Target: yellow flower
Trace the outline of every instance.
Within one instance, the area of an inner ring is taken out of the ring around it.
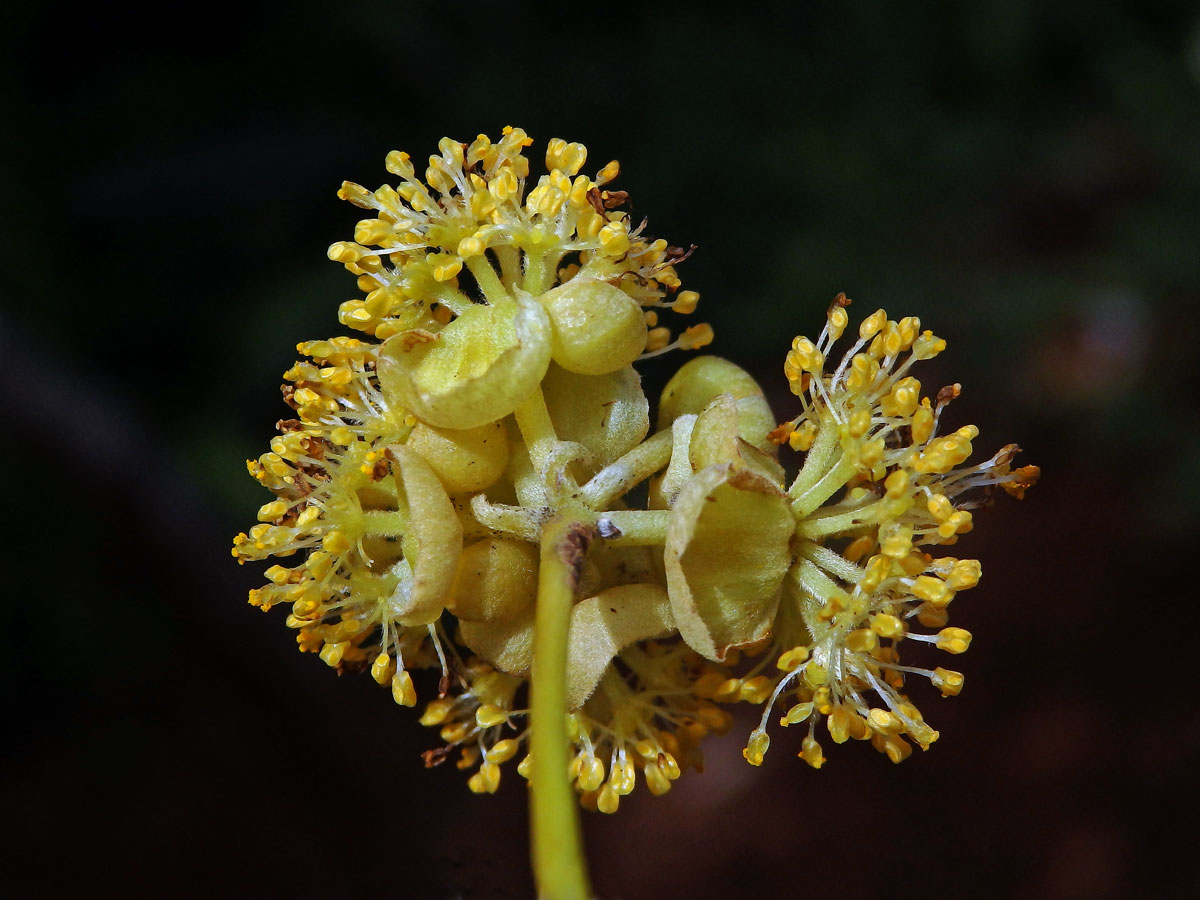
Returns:
[[[367,297],[341,305],[340,320],[381,343],[342,338],[300,344],[304,359],[285,374],[284,400],[298,413],[250,470],[276,497],[259,511],[260,523],[234,539],[238,561],[303,555],[296,566],[274,565],[249,600],[263,609],[287,603],[300,646],[340,670],[366,670],[404,706],[418,700],[409,669],[439,666],[444,677],[423,721],[438,726],[446,745],[430,762],[458,747],[474,790],[495,790],[499,769],[524,742],[522,701],[531,663],[540,525],[567,505],[602,532],[586,558],[572,616],[568,697],[581,747],[611,754],[612,791],[579,786],[603,810],[628,791],[621,759],[634,759],[657,791],[699,755],[694,742],[724,715],[687,689],[705,664],[685,646],[621,680],[610,673],[613,656],[645,658],[647,640],[677,631],[643,528],[621,497],[668,462],[671,440],[646,438],[650,410],[631,362],[675,347],[696,349],[712,339],[708,325],[693,326],[672,343],[656,311],[694,312],[699,295],[680,288],[673,265],[688,254],[644,237],[621,208],[626,195],[605,188],[619,172],[612,162],[592,178],[580,174],[587,149],[555,139],[546,150],[547,174],[526,192],[530,164],[521,151],[532,142],[518,129],[507,129],[496,144],[481,136],[468,146],[445,139],[421,180],[406,154],[390,153],[387,166],[402,182],[373,192],[345,183],[340,195],[377,215],[357,225],[354,242],[335,243],[329,254],[356,275]],[[648,760],[631,750],[639,741],[666,756]]]
[[[340,195],[374,214],[329,253],[356,275],[367,297],[342,304],[339,319],[375,341],[341,337],[298,345],[304,359],[285,374],[284,400],[296,412],[249,471],[275,495],[233,544],[237,561],[297,557],[296,565],[272,565],[249,602],[264,609],[287,603],[300,647],[339,670],[367,670],[404,707],[418,703],[410,669],[441,668],[437,696],[426,704],[421,723],[437,728],[443,745],[424,757],[433,766],[455,754],[473,792],[494,793],[508,760],[529,776],[527,742],[554,763],[556,715],[569,719],[571,778],[584,806],[612,814],[639,781],[660,795],[689,767],[701,768],[700,740],[731,725],[720,703],[745,702],[765,707],[743,755],[757,766],[768,749],[767,721],[782,702],[781,725],[808,724],[800,756],[815,768],[826,762],[815,729],[822,719],[835,742],[868,739],[895,762],[938,737],[903,691],[907,675],[924,676],[947,697],[962,690],[961,673],[900,663],[900,648],[917,642],[954,655],[966,651],[972,635],[949,624],[948,606],[981,578],[978,561],[927,552],[970,532],[980,498],[997,486],[1019,497],[1037,480],[1036,467],[1012,468],[1015,445],[970,466],[974,426],[939,434],[942,411],[959,392],[957,384],[926,397],[910,370],[946,347],[914,318],[891,321],[881,309],[862,322],[857,339],[835,366],[825,362],[849,321],[840,295],[818,340],[796,337],[783,366],[801,412],[780,426],[753,377],[729,361],[703,356],[682,366],[661,394],[655,428],[633,361],[674,348],[699,349],[713,338],[708,325],[691,326],[675,339],[657,320],[659,307],[690,315],[699,295],[680,289],[673,265],[688,255],[631,227],[623,192],[609,190],[616,162],[587,177],[583,145],[550,140],[545,175],[529,187],[528,136],[510,127],[499,140],[442,141],[421,178],[407,154],[390,153],[386,166],[401,182],[372,191],[346,182]],[[536,660],[556,659],[555,693],[529,692]],[[777,455],[784,443],[805,456],[789,488]]]
[[[390,151],[385,167],[401,180],[397,187],[385,185],[374,192],[348,181],[337,195],[375,214],[355,226],[354,241],[339,241],[328,253],[357,277],[366,299],[346,301],[338,314],[344,324],[382,339],[414,330],[438,331],[477,304],[502,305],[523,295],[541,299],[553,329],[554,360],[572,371],[598,373],[626,366],[647,348],[647,325],[655,325],[658,307],[689,314],[696,307],[697,293],[681,291],[674,265],[690,253],[645,237],[623,209],[626,193],[606,189],[621,170],[616,161],[608,163],[593,176],[581,174],[588,153],[586,146],[555,138],[546,146],[546,171],[528,191],[529,161],[522,151],[534,142],[519,128],[506,127],[497,143],[482,134],[466,145],[443,137],[422,178],[407,153]],[[682,337],[674,346],[703,346],[708,332],[702,328]],[[656,353],[667,344],[658,333],[649,349]],[[574,282],[568,293],[552,289]]]
[[[995,486],[1019,497],[1037,480],[1037,467],[1012,468],[1017,445],[1008,445],[985,462],[966,466],[978,429],[967,425],[945,436],[938,433],[942,411],[959,393],[959,385],[941,389],[933,399],[921,396],[921,384],[909,373],[915,363],[941,353],[946,344],[912,317],[893,321],[880,309],[861,322],[856,340],[835,367],[826,364],[827,355],[847,326],[846,298],[839,294],[818,341],[796,337],[785,361],[785,375],[803,403],[800,415],[776,429],[773,439],[806,450],[804,463],[788,494],[795,527],[791,546],[796,559],[787,575],[774,635],[782,671],[744,755],[758,765],[769,743],[765,727],[775,703],[789,697],[793,702],[780,724],[809,723],[801,757],[817,768],[824,762],[814,729],[822,716],[834,741],[867,740],[896,763],[912,752],[905,735],[925,750],[938,736],[902,691],[907,675],[926,676],[945,695],[957,694],[964,683],[960,672],[901,665],[899,650],[904,641],[926,643],[953,655],[966,651],[972,637],[966,630],[948,626],[948,607],[958,592],[976,586],[982,572],[977,560],[934,555],[922,548],[953,544],[973,527],[972,511]]]

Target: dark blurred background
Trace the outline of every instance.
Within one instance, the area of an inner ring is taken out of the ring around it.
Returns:
[[[748,722],[709,746],[709,768],[657,799],[638,789],[615,817],[585,816],[593,876],[601,897],[1186,897],[1197,887],[1193,823],[1200,728],[1191,692],[1190,579],[1173,571],[1191,558],[1200,493],[1196,349],[1200,326],[1200,9],[1184,0],[766,3],[701,14],[693,4],[407,4],[67,4],[35,1],[4,6],[0,51],[5,128],[0,136],[0,363],[6,400],[7,635],[0,658],[9,735],[0,748],[0,884],[9,896],[356,896],[497,898],[529,896],[524,787],[510,770],[497,797],[473,797],[453,767],[425,771],[419,755],[436,737],[363,677],[338,679],[314,657],[297,654],[280,610],[267,617],[244,603],[263,566],[237,568],[227,548],[267,496],[245,473],[243,459],[263,452],[284,409],[276,387],[298,341],[337,334],[336,308],[356,287],[324,249],[351,234],[357,211],[333,196],[343,178],[378,186],[388,149],[428,155],[443,134],[466,140],[517,123],[535,137],[585,141],[591,170],[617,156],[621,182],[653,233],[700,248],[680,272],[718,332],[714,350],[753,369],[787,409],[780,366],[792,334],[818,332],[830,297],[845,290],[862,313],[918,314],[950,344],[921,380],[965,385],[949,423],[981,425],[980,451],[1017,440],[1045,475],[1023,503],[1003,497],[958,549],[983,561],[986,579],[957,603],[957,621],[976,632],[960,699],[914,693],[943,739],[897,768],[861,744],[831,749],[820,773],[795,760],[799,736],[780,732],[761,770],[740,760]],[[647,367],[650,393],[682,356]]]

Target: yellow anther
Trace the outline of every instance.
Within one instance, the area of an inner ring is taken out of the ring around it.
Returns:
[[[803,759],[810,766],[815,769],[819,769],[826,762],[819,744],[813,737],[807,736],[802,740],[802,749],[799,754],[799,758]]]
[[[382,685],[388,682],[392,676],[392,660],[388,653],[382,651],[372,663],[371,670],[371,676],[378,684]]]
[[[848,545],[843,552],[843,556],[850,562],[856,562],[872,550],[875,546],[875,542],[874,538],[865,535],[857,538]]]
[[[817,688],[828,682],[828,672],[826,668],[810,660],[805,666],[802,678],[807,685],[811,688]]]
[[[827,727],[834,742],[840,744],[845,742],[850,738],[851,721],[859,717],[845,706],[838,705],[827,716]]]
[[[981,577],[981,566],[978,560],[967,559],[956,562],[946,579],[947,586],[954,590],[963,590],[971,588],[977,585]]]
[[[882,734],[897,734],[904,730],[904,723],[900,718],[890,711],[879,708],[873,708],[868,712],[867,723],[872,729]]]
[[[593,791],[598,790],[605,780],[605,766],[601,760],[593,756],[581,759],[578,777],[578,786],[581,791]]]
[[[671,782],[661,770],[656,762],[650,762],[645,766],[643,774],[646,782],[647,787],[651,794],[656,796],[660,796],[668,792],[671,787]]]
[[[973,515],[967,510],[957,510],[944,522],[940,524],[937,530],[940,537],[945,539],[957,534],[965,534],[973,529]]]
[[[949,518],[954,513],[954,507],[948,498],[941,494],[933,494],[927,501],[926,505],[929,512],[937,521],[942,522]]]
[[[651,352],[663,349],[670,343],[670,332],[668,328],[664,327],[650,329],[647,334],[646,351]]]
[[[934,416],[928,398],[924,398],[920,407],[915,410],[911,426],[912,442],[915,447],[925,444],[930,438],[933,432]]]
[[[869,431],[871,423],[871,415],[869,410],[865,409],[858,409],[850,415],[848,423],[848,432],[851,437],[857,439],[861,438]]]
[[[833,707],[832,700],[832,694],[828,685],[822,685],[813,691],[812,701],[817,712],[823,715],[827,715]]]
[[[333,643],[326,643],[319,653],[320,658],[330,667],[337,667],[340,663],[349,645],[348,642],[335,642]]]
[[[623,221],[619,220],[611,222],[600,230],[599,235],[600,249],[607,257],[619,257],[623,255],[629,250],[630,242],[627,224]]]
[[[858,583],[864,593],[870,593],[877,589],[880,584],[891,574],[892,559],[882,554],[876,554],[868,560],[865,573]]]
[[[966,678],[962,673],[937,666],[931,679],[933,686],[940,690],[943,696],[956,696],[961,692]]]
[[[746,747],[742,751],[744,759],[752,765],[760,766],[769,747],[770,739],[768,734],[761,730],[755,730],[751,735]]]
[[[399,705],[407,707],[415,707],[417,700],[417,696],[411,676],[406,670],[399,670],[392,676],[391,687],[393,700]]]
[[[913,344],[920,332],[920,320],[918,317],[911,316],[901,319],[898,325],[898,330],[900,337],[902,349],[909,349]]]
[[[903,620],[896,616],[888,614],[881,613],[870,615],[870,628],[877,636],[889,639],[897,639],[903,637],[906,631]]]
[[[420,724],[427,727],[437,726],[445,722],[454,705],[454,701],[449,698],[438,698],[428,704],[419,720]]]
[[[679,338],[679,345],[681,349],[686,350],[698,349],[711,344],[714,338],[713,328],[707,323],[700,323],[686,328]]]
[[[730,678],[723,681],[717,689],[712,698],[719,702],[733,702],[740,698],[742,684],[741,679],[735,678]]]
[[[664,752],[660,754],[657,761],[660,769],[666,776],[669,780],[677,780],[682,773],[675,754],[678,752],[678,748],[672,752]]]
[[[496,763],[508,762],[512,757],[516,756],[517,749],[522,744],[513,738],[506,738],[503,740],[498,740],[487,749],[487,755],[488,761]]]
[[[625,759],[619,761],[612,766],[608,783],[618,795],[625,796],[632,792],[636,785],[635,768],[632,760]]]
[[[936,577],[923,575],[916,578],[910,590],[915,597],[928,603],[935,607],[943,607],[949,604],[954,596],[954,592],[947,587],[946,583]]]
[[[940,628],[946,625],[948,621],[949,615],[944,607],[940,608],[924,602],[918,609],[917,614],[917,619],[920,624],[926,627],[933,628]]]
[[[760,675],[743,681],[739,693],[739,699],[754,704],[763,703],[769,696],[774,686],[766,676]]]
[[[482,794],[487,792],[487,788],[484,781],[482,773],[477,771],[469,778],[467,783],[470,791],[477,794]]]
[[[788,444],[791,449],[798,452],[807,452],[812,446],[815,440],[817,432],[817,427],[812,421],[808,420],[800,423],[799,427],[788,434]]]
[[[908,491],[910,483],[910,478],[906,469],[895,469],[885,480],[884,485],[887,497],[895,499],[906,495]]]
[[[866,341],[874,337],[884,326],[887,321],[887,313],[882,309],[878,309],[864,320],[860,325],[859,332],[860,339]]]
[[[483,763],[480,767],[479,772],[485,789],[487,793],[495,793],[499,786],[501,778],[501,771],[499,765],[495,762],[490,760]]]
[[[414,167],[411,161],[410,155],[406,152],[400,151],[390,151],[385,158],[385,167],[390,173],[405,179],[411,179],[415,173]]]
[[[913,535],[912,528],[908,526],[893,526],[886,535],[881,535],[880,550],[881,555],[891,560],[897,560],[905,558],[911,552]]]
[[[780,655],[777,660],[776,664],[777,668],[783,671],[792,671],[807,660],[810,652],[806,646],[796,646]]]
[[[351,545],[349,540],[343,532],[335,530],[326,535],[322,542],[323,549],[332,554],[339,555],[346,553],[350,549]]]
[[[307,570],[311,577],[318,580],[323,579],[332,567],[334,559],[330,554],[324,551],[315,551],[308,557]]]
[[[792,706],[780,720],[780,725],[785,727],[794,724],[798,724],[807,720],[814,710],[814,704],[811,702],[803,702]]]
[[[697,679],[693,686],[693,691],[697,697],[704,699],[712,699],[726,679],[723,673],[716,670],[706,672]]]
[[[861,393],[873,384],[879,373],[879,363],[866,354],[860,353],[852,357],[850,368],[845,380],[846,387],[852,393]]]
[[[461,747],[460,753],[460,757],[456,764],[456,768],[462,771],[473,768],[478,765],[480,758],[479,747],[472,745]]]
[[[601,186],[610,182],[618,176],[620,167],[618,160],[613,160],[608,163],[597,173],[596,184]]]
[[[490,728],[501,724],[507,721],[508,717],[507,711],[501,708],[491,704],[483,704],[475,711],[475,720],[480,728]]]
[[[600,791],[596,801],[597,809],[606,814],[611,814],[616,812],[619,806],[620,798],[618,794],[610,784],[605,784]]]
[[[456,744],[461,742],[469,736],[473,730],[473,723],[466,721],[455,721],[445,724],[439,731],[439,735],[442,740],[448,744]]]
[[[488,188],[490,193],[498,200],[502,202],[508,200],[519,192],[519,182],[511,167],[505,166],[489,181]]]
[[[848,324],[848,315],[844,307],[836,306],[830,310],[828,317],[828,322],[829,334],[832,341],[836,341],[840,338]]]
[[[792,348],[787,357],[793,360],[795,365],[802,370],[815,375],[821,374],[824,366],[824,356],[807,337],[799,336],[792,341]]]
[[[869,653],[878,647],[878,636],[872,629],[856,629],[846,634],[845,647],[852,652],[859,653]]]
[[[912,751],[911,745],[898,735],[886,735],[877,733],[872,738],[872,745],[889,757],[893,763],[898,764],[908,758]]]
[[[915,378],[906,377],[895,385],[889,394],[880,399],[880,408],[885,416],[905,418],[913,415],[917,408],[919,400],[920,384]]]
[[[954,627],[945,627],[937,635],[936,646],[940,649],[953,654],[964,653],[969,647],[972,637],[971,633],[965,629]]]
[[[937,337],[930,331],[926,330],[913,342],[912,351],[914,357],[919,360],[930,359],[942,352],[946,346],[945,340]]]
[[[431,253],[426,256],[426,260],[436,281],[443,282],[451,280],[461,271],[463,263],[462,259],[454,255],[442,253]]]
[[[882,436],[874,439],[866,441],[862,444],[858,454],[858,461],[861,466],[869,469],[879,464],[882,460],[885,447],[885,442]],[[882,472],[880,472],[878,477],[882,477]]]
[[[267,569],[264,575],[272,582],[277,585],[286,584],[291,576],[291,570],[279,565],[273,565]]]
[[[528,753],[518,764],[517,771],[520,776],[527,779],[530,777],[532,770],[532,757]]]
[[[678,293],[671,305],[672,309],[676,312],[682,314],[690,314],[696,309],[700,296],[698,292],[689,290],[685,290]]]
[[[472,235],[459,241],[456,250],[456,254],[464,259],[482,255],[486,249],[486,241],[476,235]]]

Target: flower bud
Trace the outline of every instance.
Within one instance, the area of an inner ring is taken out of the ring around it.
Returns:
[[[414,428],[405,445],[424,458],[450,494],[470,493],[484,490],[492,485],[504,474],[509,458],[508,434],[501,422],[493,422],[472,429],[460,430],[443,428],[421,423]]]
[[[644,315],[636,302],[621,290],[603,281],[579,278],[553,289],[542,295],[539,300],[548,315],[553,335],[552,359],[568,371],[586,375],[598,375],[622,369],[632,363],[645,350],[647,330]]]

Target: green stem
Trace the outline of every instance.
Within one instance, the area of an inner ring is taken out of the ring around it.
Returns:
[[[793,500],[798,499],[818,482],[834,464],[836,455],[840,449],[837,424],[827,420],[822,422],[813,445],[807,452],[801,469],[789,490],[789,494]]]
[[[843,513],[817,517],[809,517],[799,522],[796,533],[800,537],[815,541],[860,527],[873,524],[881,503],[877,501]]]
[[[578,803],[568,775],[569,760],[566,699],[567,660],[571,612],[586,540],[581,526],[558,517],[546,524],[542,533],[531,681],[531,840],[534,874],[540,900],[586,900],[591,896],[583,853]]]
[[[665,543],[667,530],[672,514],[670,510],[615,510],[602,513],[597,521],[601,535],[605,535],[606,526],[613,528],[616,532],[605,538],[608,546],[660,546]]]
[[[507,299],[511,299],[507,290],[491,264],[485,257],[479,256],[466,259],[468,269],[475,279],[488,302],[493,305]]]

